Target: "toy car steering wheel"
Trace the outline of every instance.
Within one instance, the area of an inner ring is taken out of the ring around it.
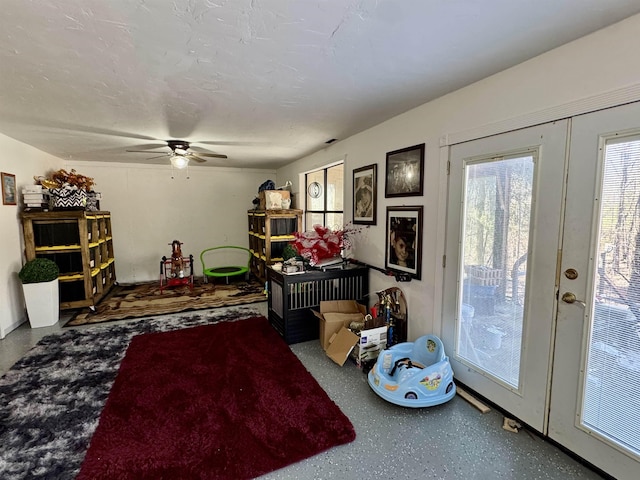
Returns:
[[[415,368],[424,369],[425,366],[418,362],[412,361],[408,356],[403,358],[399,359],[395,362],[393,367],[389,375],[393,376],[398,367],[403,365],[407,368]]]

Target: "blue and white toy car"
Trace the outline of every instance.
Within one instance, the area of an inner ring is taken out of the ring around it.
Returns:
[[[456,393],[456,387],[453,378],[453,372],[441,341],[436,335],[426,335],[419,338],[414,342],[406,342],[395,345],[381,352],[376,363],[368,374],[368,382],[374,392],[384,399],[392,403],[413,408],[434,406],[444,403],[452,399]]]

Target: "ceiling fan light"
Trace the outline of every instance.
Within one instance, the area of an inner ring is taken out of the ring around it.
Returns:
[[[172,155],[170,160],[173,167],[179,169],[183,169],[187,167],[190,160],[186,157],[181,155],[173,154],[175,155]]]
[[[180,155],[185,155],[188,153],[187,149],[179,148],[175,148],[174,151],[175,154]]]

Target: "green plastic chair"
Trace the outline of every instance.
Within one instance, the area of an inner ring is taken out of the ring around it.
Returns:
[[[210,277],[215,278],[225,277],[227,285],[229,282],[229,277],[243,275],[247,281],[249,277],[250,263],[252,254],[250,250],[244,247],[232,246],[219,246],[206,249],[200,253],[200,258],[202,265],[205,284]],[[245,251],[247,255],[247,261],[246,265],[231,265],[213,266],[206,267],[205,256],[210,265],[215,261],[225,260],[228,256],[224,252],[206,255],[208,252],[228,249],[233,249]]]

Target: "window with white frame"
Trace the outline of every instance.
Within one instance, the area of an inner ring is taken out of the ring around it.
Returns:
[[[342,162],[314,171],[305,174],[306,199],[305,206],[305,229],[310,230],[313,226],[317,224],[335,229],[341,229],[343,226],[343,175],[344,165]]]

